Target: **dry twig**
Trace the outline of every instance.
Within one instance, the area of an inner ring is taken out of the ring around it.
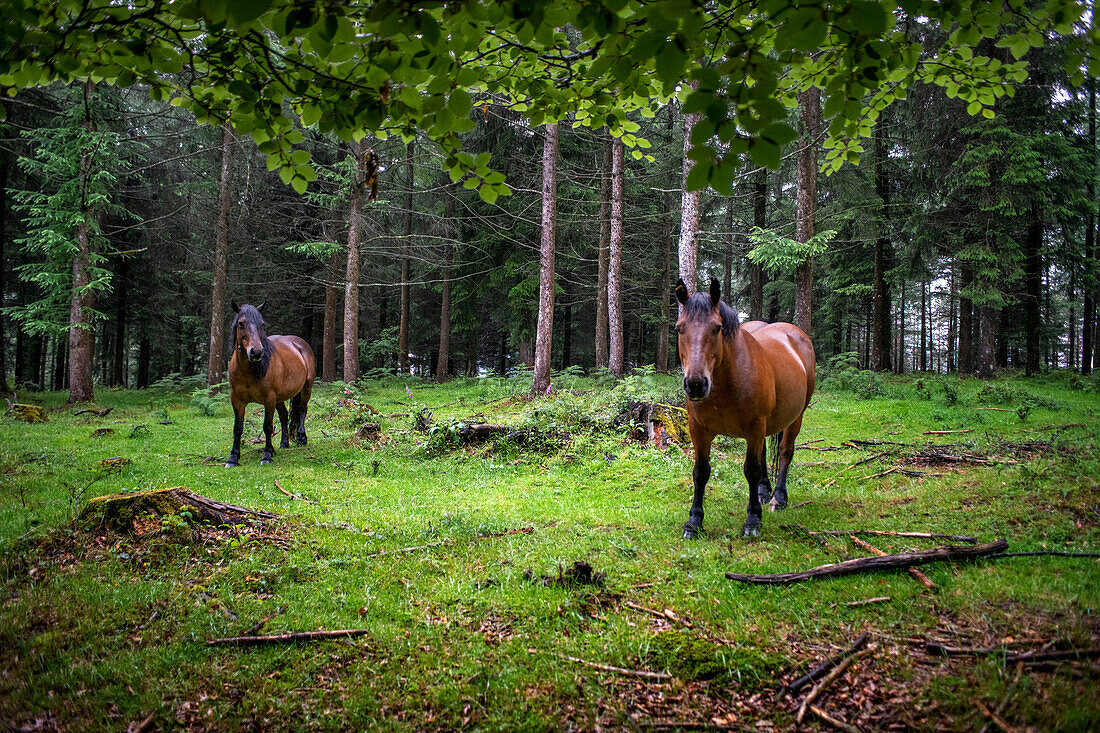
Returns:
[[[919,570],[913,567],[908,567],[907,571],[911,576],[927,588],[933,590],[937,587],[926,575]],[[886,553],[864,541],[854,535],[849,535],[849,539],[859,547],[868,551],[879,557],[887,557]]]
[[[624,675],[648,679],[653,679],[662,680],[671,679],[673,676],[667,673],[642,670],[633,670],[589,661],[567,655],[554,652],[549,652],[554,656],[598,669]],[[537,654],[538,650],[527,650],[533,654]]]
[[[208,640],[208,645],[215,646],[233,645],[238,646],[252,646],[281,643],[307,642],[335,638],[346,638],[365,635],[371,632],[366,629],[343,629],[337,630],[302,632],[296,632],[265,636],[247,636],[220,638]]]

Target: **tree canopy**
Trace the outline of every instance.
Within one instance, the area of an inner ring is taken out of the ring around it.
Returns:
[[[836,171],[846,161],[857,161],[880,111],[918,82],[931,82],[969,103],[969,113],[991,115],[995,102],[1026,76],[1023,57],[1052,33],[1066,33],[1083,18],[1083,4],[1070,0],[946,3],[929,0],[767,0],[761,3],[615,0],[532,0],[401,3],[396,1],[340,3],[317,0],[246,0],[230,3],[200,1],[32,0],[7,3],[0,25],[0,85],[16,89],[89,78],[118,85],[147,84],[154,97],[188,109],[202,122],[231,122],[239,133],[250,134],[284,181],[302,193],[316,174],[296,121],[348,140],[399,133],[408,140],[418,130],[443,146],[450,175],[491,202],[510,190],[486,158],[462,151],[459,135],[475,126],[470,110],[491,103],[509,105],[533,126],[568,118],[576,125],[606,126],[640,157],[648,144],[627,112],[653,113],[659,102],[682,95],[686,111],[704,113],[692,136],[694,168],[688,186],[729,192],[741,154],[773,167],[796,134],[787,117],[798,90],[821,88],[828,127],[825,167]],[[1079,39],[1066,64],[1079,76],[1100,57],[1095,31]],[[915,43],[906,26],[927,23],[936,42]],[[1002,61],[993,49],[1006,48],[1015,60]]]

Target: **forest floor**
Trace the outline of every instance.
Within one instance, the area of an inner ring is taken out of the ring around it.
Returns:
[[[317,388],[310,406],[308,446],[277,450],[274,464],[260,466],[261,445],[246,443],[238,468],[225,469],[233,420],[224,394],[210,399],[183,378],[143,391],[98,389],[96,409],[114,408],[103,417],[64,406],[64,393],[18,395],[48,408],[49,422],[34,425],[0,417],[0,721],[12,730],[459,729],[791,730],[805,691],[780,698],[779,688],[868,633],[869,649],[814,704],[828,716],[861,730],[1100,730],[1100,559],[1033,556],[926,565],[932,591],[904,572],[851,575],[778,587],[735,583],[725,572],[768,573],[803,569],[869,554],[844,535],[809,534],[821,530],[914,531],[1008,540],[1009,551],[1100,552],[1100,382],[1057,373],[1029,380],[1008,374],[995,380],[841,374],[824,381],[805,419],[789,483],[791,507],[765,516],[760,538],[740,538],[747,498],[740,440],[717,441],[701,539],[681,539],[691,496],[691,456],[679,446],[653,447],[622,417],[635,400],[678,401],[677,378],[645,373],[617,382],[557,374],[553,394],[531,399],[522,394],[530,378],[458,380],[442,386],[398,378]],[[141,517],[123,534],[73,521],[92,496],[178,486],[220,501],[278,514],[274,521],[221,528],[194,526],[187,515]],[[344,629],[364,630],[360,636],[248,647],[208,645],[214,638]],[[525,434],[461,446],[462,427],[478,422],[513,425]],[[862,535],[888,554],[946,544],[945,540]],[[1022,651],[1090,649],[1092,657],[1036,663],[1011,659]],[[991,652],[947,657],[930,653],[928,643]],[[256,441],[263,415],[251,405],[244,437]],[[832,730],[811,710],[802,727]]]

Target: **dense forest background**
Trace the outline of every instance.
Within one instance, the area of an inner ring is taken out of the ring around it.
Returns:
[[[3,101],[7,112],[0,136],[0,295],[0,382],[3,389],[67,389],[74,282],[94,323],[94,373],[98,385],[145,387],[169,375],[204,375],[212,385],[224,379],[229,301],[264,303],[270,333],[299,333],[312,344],[325,379],[398,372],[434,378],[528,369],[533,366],[539,291],[544,131],[488,97],[475,100],[464,148],[504,175],[514,194],[489,202],[441,172],[442,152],[426,137],[373,139],[350,145],[306,127],[299,131],[319,175],[300,196],[268,165],[263,143],[225,128],[198,125],[187,112],[151,99],[145,88],[87,84],[27,89]],[[812,266],[812,336],[822,364],[835,357],[875,370],[990,373],[996,369],[1074,368],[1088,374],[1097,361],[1096,133],[1094,83],[1070,85],[1060,38],[1028,52],[1029,79],[996,103],[996,117],[987,120],[937,86],[918,85],[881,115],[859,165],[817,175],[814,231],[835,233]],[[677,280],[684,184],[685,114],[675,101],[630,124],[651,146],[627,150],[622,175],[621,310],[623,371],[652,365],[660,371],[676,368],[671,285]],[[762,267],[747,256],[761,242],[775,250],[796,237],[799,150],[819,145],[824,132],[791,111],[804,136],[786,146],[778,169],[743,164],[727,197],[707,189],[698,200],[699,283],[716,276],[726,300],[748,318],[795,321],[796,269],[789,258],[773,257]],[[611,239],[612,137],[561,122],[557,161],[552,367],[608,369],[606,287],[601,271]],[[366,150],[380,158],[376,199],[364,183]]]

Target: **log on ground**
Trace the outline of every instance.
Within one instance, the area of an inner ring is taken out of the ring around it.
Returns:
[[[838,563],[825,565],[804,571],[774,574],[763,574],[725,573],[728,579],[755,584],[784,585],[819,578],[840,576],[863,572],[902,569],[939,561],[976,559],[1005,550],[1008,546],[1007,541],[1002,538],[993,542],[972,547],[956,546],[944,546],[931,549],[876,557],[859,558]]]

